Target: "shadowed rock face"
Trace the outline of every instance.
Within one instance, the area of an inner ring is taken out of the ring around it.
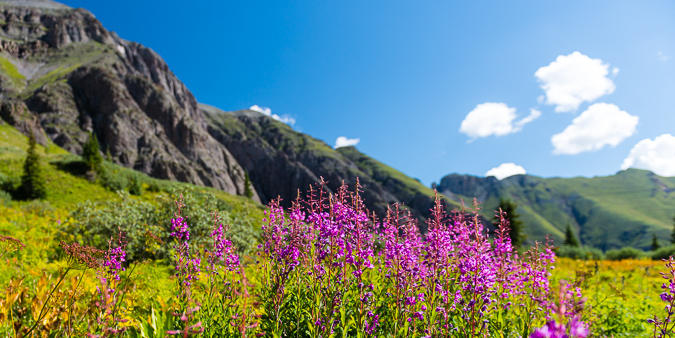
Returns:
[[[226,112],[207,105],[200,105],[209,124],[208,131],[213,137],[226,146],[237,160],[248,173],[261,199],[264,203],[281,196],[283,205],[290,206],[297,196],[299,190],[304,194],[310,185],[320,182],[322,177],[327,183],[326,188],[334,193],[344,181],[352,190],[358,177],[363,190],[362,196],[366,207],[380,217],[385,217],[388,205],[395,203],[404,204],[416,216],[423,219],[429,216],[433,201],[430,197],[434,193],[420,183],[385,165],[361,153],[355,147],[348,147],[335,150],[322,141],[301,133],[296,132],[286,125],[260,113],[248,110]],[[422,222],[421,228],[426,230],[426,225]]]
[[[16,71],[0,73],[1,117],[22,131],[45,136],[37,139],[45,143],[47,137],[60,146],[74,153],[79,154],[90,130],[97,135],[103,151],[109,150],[115,162],[144,172],[156,177],[189,182],[218,188],[233,194],[244,194],[244,171],[227,149],[208,134],[204,118],[193,95],[155,52],[139,44],[121,39],[114,32],[108,32],[91,13],[83,9],[73,9],[51,1],[23,0],[0,4],[0,21],[7,22],[0,30],[0,56]]]

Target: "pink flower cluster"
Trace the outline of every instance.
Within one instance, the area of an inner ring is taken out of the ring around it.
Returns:
[[[176,261],[175,266],[176,271],[176,276],[180,278],[183,284],[188,287],[191,285],[193,280],[198,280],[199,278],[201,258],[191,256],[189,244],[190,235],[187,223],[183,217],[178,217],[172,220],[171,234],[178,242],[173,246],[176,251],[175,257]]]
[[[589,336],[589,332],[584,322],[577,320],[577,318],[573,318],[566,326],[555,322],[554,320],[550,321],[543,327],[536,330],[528,338],[585,338]]]
[[[337,193],[324,197],[324,189],[311,190],[308,200],[297,200],[286,214],[277,200],[272,202],[263,227],[262,259],[270,264],[269,274],[270,285],[276,285],[277,311],[284,303],[282,299],[292,286],[294,273],[311,276],[309,293],[315,292],[319,302],[311,310],[313,323],[320,326],[321,334],[330,334],[346,323],[341,323],[338,315],[342,309],[349,308],[356,314],[356,330],[368,335],[400,334],[401,328],[427,336],[447,335],[452,332],[470,336],[484,336],[496,325],[511,325],[492,322],[502,317],[495,314],[513,309],[527,313],[529,318],[549,318],[549,270],[555,258],[549,242],[542,247],[538,244],[522,256],[515,252],[508,235],[508,221],[501,214],[501,225],[493,240],[481,223],[475,210],[471,213],[462,212],[446,213],[446,207],[438,197],[425,234],[420,233],[416,219],[397,205],[393,205],[384,221],[378,222],[370,217],[357,192],[349,192],[344,184]],[[522,332],[522,328],[508,327],[515,332]],[[357,293],[353,299],[343,295]]]
[[[218,213],[214,212],[213,214],[215,222],[214,227],[210,235],[213,241],[212,249],[207,259],[208,263],[207,270],[211,273],[218,274],[219,263],[224,263],[224,267],[229,271],[236,271],[240,265],[240,260],[232,243],[226,238],[224,234],[226,230],[220,220]]]
[[[667,282],[660,285],[663,291],[660,295],[660,297],[666,304],[664,308],[666,313],[663,318],[659,318],[655,315],[653,319],[648,320],[649,323],[654,325],[654,337],[675,337],[675,259],[672,255],[669,260],[665,260],[665,265],[669,272],[662,272],[660,273]]]

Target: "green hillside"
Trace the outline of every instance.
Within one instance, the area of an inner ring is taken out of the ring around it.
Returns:
[[[97,180],[93,181],[86,177],[81,158],[66,151],[50,142],[45,146],[37,146],[38,153],[42,158],[42,167],[47,183],[47,197],[44,201],[53,207],[66,209],[87,201],[98,202],[106,202],[120,199],[119,194],[109,187],[105,187]],[[107,162],[103,164],[124,190],[128,190],[128,185],[134,177],[142,183],[143,191],[140,196],[131,196],[131,198],[152,202],[156,200],[159,195],[165,194],[173,188],[180,190],[189,189],[202,193],[214,195],[226,209],[238,217],[244,217],[258,220],[262,219],[263,206],[244,197],[232,195],[217,189],[178,182],[156,179],[139,172]],[[18,188],[23,164],[28,146],[27,138],[14,128],[6,124],[0,124],[0,190],[11,190]],[[14,201],[20,204],[30,203],[28,201]]]
[[[483,204],[483,214],[490,217],[500,198],[508,198],[516,202],[530,240],[541,240],[548,234],[552,235],[559,244],[567,224],[571,225],[584,245],[592,246],[605,250],[626,246],[648,249],[651,244],[652,235],[656,234],[662,244],[668,243],[673,226],[673,215],[675,215],[675,178],[660,177],[648,171],[633,169],[629,169],[612,176],[587,178],[542,178],[526,175],[517,175],[498,181],[494,177],[482,178],[459,175],[447,175],[438,187],[441,192],[454,199],[478,197]]]

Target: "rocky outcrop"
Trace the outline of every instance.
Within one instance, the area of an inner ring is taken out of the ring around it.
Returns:
[[[26,133],[37,129],[58,145],[79,155],[90,131],[97,136],[103,151],[109,150],[116,163],[147,173],[155,177],[189,182],[214,187],[233,194],[244,194],[244,171],[226,147],[211,137],[206,129],[206,122],[194,96],[172,72],[159,55],[140,44],[123,40],[114,33],[107,31],[91,13],[83,9],[73,9],[51,1],[30,0],[0,1],[0,20],[6,23],[0,27],[0,55],[11,69],[0,80],[3,119]],[[255,193],[253,199],[260,200]]]
[[[427,217],[432,203],[433,192],[417,181],[364,155],[354,148],[334,150],[324,142],[294,131],[289,126],[257,112],[248,110],[226,112],[207,105],[199,105],[207,118],[209,133],[228,148],[236,159],[248,173],[263,203],[281,196],[283,205],[290,206],[300,190],[303,194],[312,185],[320,182],[322,177],[327,183],[326,188],[330,191],[336,191],[343,182],[353,188],[358,178],[363,190],[362,196],[367,208],[382,217],[386,214],[387,206],[393,203],[403,204],[411,210],[413,214],[421,218]]]

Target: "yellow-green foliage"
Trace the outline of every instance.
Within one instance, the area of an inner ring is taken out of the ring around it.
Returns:
[[[586,261],[563,258],[558,258],[556,266],[551,272],[556,285],[558,280],[577,281],[583,295],[587,298],[585,319],[592,323],[592,332],[601,337],[652,337],[652,326],[646,322],[648,318],[653,318],[654,314],[659,315],[665,304],[659,297],[663,280],[659,273],[666,271],[663,262],[645,259],[640,260],[604,261]]]
[[[11,84],[15,89],[20,89],[24,87],[26,83],[26,79],[20,72],[19,74],[17,67],[9,60],[1,56],[0,57],[0,73],[6,76]]]

